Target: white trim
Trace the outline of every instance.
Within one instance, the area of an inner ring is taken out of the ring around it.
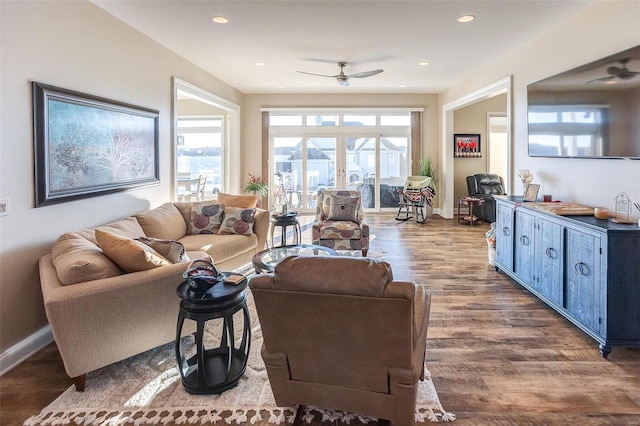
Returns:
[[[512,76],[509,76],[496,82],[442,106],[442,133],[441,137],[442,155],[441,162],[442,166],[441,175],[450,177],[454,176],[453,146],[454,122],[454,111],[471,104],[505,93],[507,97],[506,107],[507,121],[507,155],[508,159],[507,170],[508,174],[505,178],[505,184],[507,193],[509,193],[511,185],[511,176],[512,160],[511,156],[512,132],[512,94]],[[444,182],[441,186],[441,216],[445,218],[453,218],[454,204],[454,181],[451,177],[447,179],[440,179]]]
[[[0,377],[21,363],[46,346],[52,342],[53,338],[49,324],[27,338],[19,342],[8,349],[0,355]]]
[[[178,91],[189,95],[198,100],[216,107],[227,110],[226,138],[223,142],[225,164],[223,169],[225,174],[224,179],[225,185],[224,192],[235,193],[241,193],[241,157],[240,144],[241,138],[240,131],[241,127],[240,122],[241,107],[237,104],[177,78],[173,77],[174,94],[172,115],[173,114],[172,128],[173,146],[173,155],[174,172],[176,169],[176,160],[177,126],[178,110],[177,112]],[[174,197],[177,197],[177,184],[175,175],[172,175],[172,185]]]

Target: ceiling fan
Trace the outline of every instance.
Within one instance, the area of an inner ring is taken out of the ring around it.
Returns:
[[[379,69],[373,70],[351,74],[344,74],[344,67],[348,64],[345,62],[338,62],[337,64],[340,68],[340,73],[335,75],[328,75],[312,73],[301,71],[296,71],[299,73],[317,76],[335,78],[341,86],[349,86],[349,78],[364,78],[372,76],[383,72],[385,70]]]
[[[606,82],[611,81],[616,79],[627,80],[631,79],[640,74],[640,72],[632,71],[626,68],[626,64],[631,60],[628,58],[618,60],[623,67],[612,66],[607,68],[607,72],[609,76],[596,79],[588,81],[587,83],[591,83]]]

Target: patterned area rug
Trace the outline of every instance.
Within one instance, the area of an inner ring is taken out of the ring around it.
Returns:
[[[293,421],[295,410],[289,407],[278,407],[275,402],[260,353],[262,335],[251,293],[247,290],[247,298],[252,327],[252,338],[249,358],[246,371],[237,386],[219,395],[191,395],[183,389],[175,362],[174,342],[167,344],[88,374],[85,392],[76,392],[73,385],[37,415],[26,420],[23,425],[135,425],[214,424],[223,421],[227,424],[279,424]],[[420,383],[415,415],[416,422],[455,421],[455,415],[445,412],[439,400],[429,372],[425,369],[425,380]],[[361,424],[375,419],[364,417],[354,414],[308,407],[303,420],[308,423],[326,421]],[[210,347],[219,342],[220,327],[207,327],[205,345]],[[188,346],[187,357],[195,352],[192,336],[186,336],[183,348]],[[241,270],[250,275],[253,269],[249,266]]]

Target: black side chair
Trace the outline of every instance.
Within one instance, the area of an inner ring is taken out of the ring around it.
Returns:
[[[485,214],[484,221],[490,223],[496,221],[496,207],[493,195],[506,195],[503,178],[496,174],[475,174],[466,178],[469,196],[484,199],[485,203]],[[482,217],[482,206],[475,206],[473,213],[475,216]]]

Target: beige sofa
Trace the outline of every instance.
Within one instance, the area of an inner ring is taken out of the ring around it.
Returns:
[[[264,248],[269,225],[269,211],[255,209],[254,222],[250,235],[217,234],[218,227],[208,234],[188,235],[190,218],[193,209],[203,203],[166,203],[161,206],[100,227],[67,233],[60,237],[50,253],[40,259],[40,277],[46,313],[67,374],[74,379],[77,390],[83,390],[87,373],[171,341],[175,338],[179,299],[176,294],[176,287],[184,280],[182,275],[189,262],[171,264],[152,249],[142,251],[143,256],[162,259],[161,266],[149,264],[149,269],[127,272],[105,255],[97,243],[96,234],[115,236],[128,247],[135,245],[136,254],[125,254],[126,262],[139,255],[140,242],[134,239],[145,237],[179,241],[183,245],[189,258],[194,259],[210,254],[221,271],[230,271],[251,261],[253,255]]]

